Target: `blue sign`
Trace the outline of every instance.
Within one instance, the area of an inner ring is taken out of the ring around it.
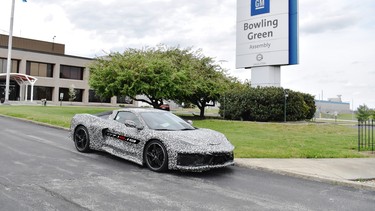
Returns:
[[[289,0],[289,63],[290,65],[297,64],[298,64],[299,60],[298,49],[298,22],[298,0]]]
[[[269,13],[270,11],[270,0],[251,0],[251,16],[259,15]]]

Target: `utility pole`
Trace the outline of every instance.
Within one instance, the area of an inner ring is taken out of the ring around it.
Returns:
[[[11,14],[10,21],[10,27],[8,41],[8,48],[7,65],[6,80],[5,99],[3,104],[9,104],[9,93],[10,79],[11,61],[12,43],[13,25],[14,19],[15,1],[16,0],[12,0]]]

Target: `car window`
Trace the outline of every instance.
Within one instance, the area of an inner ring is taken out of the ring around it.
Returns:
[[[142,112],[144,113],[140,113],[140,114],[144,121],[150,129],[159,130],[194,130],[195,128],[189,124],[184,120],[169,112]]]
[[[126,120],[134,121],[136,123],[137,127],[141,126],[141,124],[138,118],[134,113],[125,111],[121,111],[120,113],[119,111],[115,118],[115,121],[117,121],[121,123],[125,123]]]

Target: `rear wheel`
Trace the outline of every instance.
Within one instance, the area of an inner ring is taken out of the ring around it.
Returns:
[[[148,143],[145,148],[144,156],[145,162],[148,168],[154,171],[158,172],[162,172],[168,169],[168,156],[167,151],[164,145],[160,141],[154,140]]]
[[[80,152],[87,152],[90,150],[89,145],[90,143],[89,134],[86,127],[82,126],[80,126],[76,128],[74,134],[74,141],[76,149]]]

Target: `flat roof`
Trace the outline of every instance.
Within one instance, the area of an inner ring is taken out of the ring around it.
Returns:
[[[348,102],[339,102],[331,101],[319,100],[315,100],[315,102],[323,103],[332,104],[351,104]]]

